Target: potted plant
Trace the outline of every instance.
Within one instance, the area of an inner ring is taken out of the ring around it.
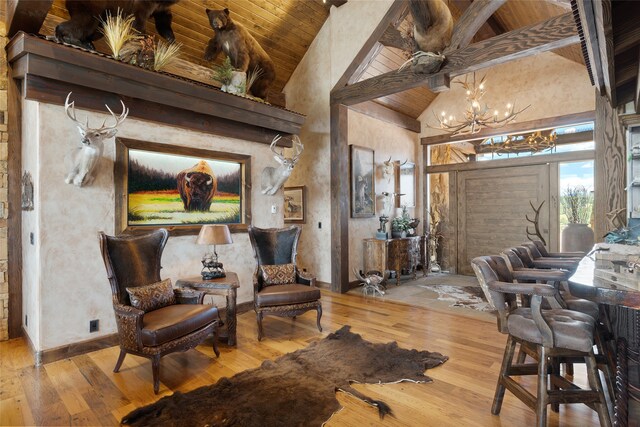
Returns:
[[[393,218],[391,226],[392,232],[392,238],[406,237],[407,232],[411,227],[411,219],[408,214],[406,207],[407,206],[403,206],[401,216]]]
[[[561,203],[561,209],[563,214],[566,218],[567,226],[562,230],[561,246],[561,250],[565,252],[573,252],[577,251],[588,252],[592,247],[594,243],[594,235],[593,231],[589,226],[594,203],[593,194],[583,186],[579,186],[568,187],[562,192]]]

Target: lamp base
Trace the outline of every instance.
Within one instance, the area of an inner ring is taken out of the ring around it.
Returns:
[[[201,275],[204,280],[208,280],[227,277],[224,271],[208,271],[204,272],[204,270],[201,274]]]

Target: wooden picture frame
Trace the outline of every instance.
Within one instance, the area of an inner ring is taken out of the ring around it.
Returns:
[[[283,205],[284,221],[286,223],[297,223],[302,224],[306,223],[306,186],[293,186],[289,187],[284,187],[284,201]]]
[[[415,163],[409,162],[405,162],[403,165],[398,163],[395,169],[395,191],[398,196],[396,198],[396,209],[403,206],[412,207],[416,207],[416,168]]]
[[[171,235],[181,235],[198,234],[203,224],[227,224],[232,232],[246,231],[251,217],[250,196],[251,159],[249,155],[244,155],[122,138],[116,138],[116,160],[114,170],[114,180],[116,196],[115,211],[115,232],[136,234],[159,228],[167,228]]]
[[[352,144],[350,147],[350,164],[351,198],[351,218],[363,218],[375,216],[375,175],[374,150],[366,147],[357,146]]]

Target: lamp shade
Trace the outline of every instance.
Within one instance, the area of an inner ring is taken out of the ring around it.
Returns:
[[[196,242],[197,244],[216,245],[229,244],[233,243],[230,231],[227,225],[203,225],[197,238]]]

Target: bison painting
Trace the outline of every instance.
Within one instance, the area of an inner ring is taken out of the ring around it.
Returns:
[[[181,171],[177,176],[177,182],[178,190],[184,206],[185,211],[209,211],[212,200],[217,188],[217,180],[211,168],[206,161],[202,160],[191,168]]]

